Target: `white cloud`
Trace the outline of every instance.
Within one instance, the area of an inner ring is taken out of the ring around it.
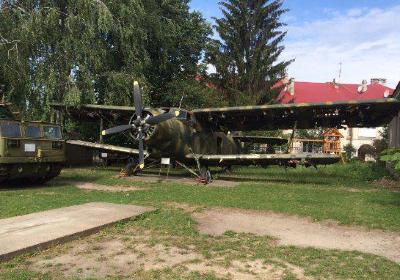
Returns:
[[[282,18],[282,22],[286,23],[295,22],[297,19],[297,17],[292,15],[285,14]]]
[[[347,11],[347,15],[351,17],[356,17],[362,15],[363,12],[366,11],[366,8],[355,8]]]
[[[341,12],[329,10],[324,11],[327,19],[304,23],[300,25],[288,24],[289,33],[285,42],[286,49],[282,56],[283,59],[297,59],[289,68],[289,74],[299,80],[321,82],[331,81],[338,76],[340,62],[343,62],[342,82],[359,83],[364,79],[368,80],[373,77],[388,78],[388,86],[395,87],[400,80],[400,25],[397,20],[400,13],[400,6],[383,9],[372,9],[360,8]]]

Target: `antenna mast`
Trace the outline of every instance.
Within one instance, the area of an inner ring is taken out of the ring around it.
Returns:
[[[339,66],[340,64],[339,73],[339,81],[341,81],[342,69],[342,62],[340,62]]]

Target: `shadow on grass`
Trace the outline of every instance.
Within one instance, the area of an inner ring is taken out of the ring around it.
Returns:
[[[297,178],[291,179],[273,178],[267,177],[263,178],[257,177],[259,178],[241,177],[228,177],[222,176],[217,178],[220,180],[239,182],[248,183],[254,182],[257,183],[267,183],[265,184],[272,183],[292,184],[311,185],[316,185],[314,184],[323,185],[331,185],[331,183],[326,181],[321,178],[320,180],[312,180]]]
[[[400,207],[400,200],[391,201],[376,199],[371,199],[373,200],[368,200],[372,203],[377,204],[383,206],[391,206]],[[400,198],[400,194],[398,194],[398,198]]]
[[[34,183],[29,180],[14,180],[7,182],[4,184],[0,185],[0,192],[5,191],[29,190],[42,189],[55,187],[53,186],[55,185],[51,184],[51,181],[45,183],[39,184],[41,183]]]
[[[291,175],[289,171],[283,175],[277,172],[261,174],[256,172],[243,172],[244,174],[240,176],[240,169],[234,173],[229,174],[222,170],[212,170],[212,175],[217,178],[214,180],[221,180],[233,182],[238,182],[249,183],[253,182],[258,183],[279,183],[286,184],[284,183],[293,184],[312,185],[316,184],[321,185],[330,185],[332,182],[327,182],[326,178],[319,174],[305,174],[293,173],[293,177],[286,178]],[[196,179],[192,174],[185,170],[178,169],[171,172],[168,177],[170,179],[177,178],[189,178]],[[142,172],[138,175],[138,177],[147,175],[152,176],[159,176],[159,171],[155,169],[150,169]],[[167,177],[167,172],[161,172],[160,177],[160,182]]]

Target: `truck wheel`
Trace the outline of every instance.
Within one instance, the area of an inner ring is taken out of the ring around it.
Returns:
[[[55,165],[51,165],[48,173],[45,177],[37,178],[32,178],[31,181],[34,184],[43,184],[55,178],[60,174],[62,169],[61,166],[62,165],[57,164]]]
[[[10,171],[8,167],[3,165],[4,166],[0,166],[0,184],[6,182],[8,180]]]

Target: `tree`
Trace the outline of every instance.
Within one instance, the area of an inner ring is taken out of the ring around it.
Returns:
[[[263,104],[276,102],[282,87],[273,87],[283,78],[286,68],[292,61],[285,61],[277,62],[284,48],[281,44],[286,34],[281,28],[286,25],[279,20],[287,10],[282,8],[282,0],[225,0],[220,3],[224,17],[216,20],[216,30],[222,40],[212,40],[207,55],[207,61],[216,67],[216,73],[213,80],[220,90],[225,93],[231,105]]]
[[[105,2],[113,17],[113,24],[109,31],[102,37],[106,51],[105,59],[102,62],[96,74],[95,85],[98,93],[96,103],[100,104],[115,105],[132,105],[132,89],[134,80],[140,81],[141,86],[147,89],[150,87],[149,81],[144,72],[146,67],[150,64],[149,57],[147,50],[148,34],[147,26],[149,18],[153,11],[146,9],[142,0],[123,0],[119,1],[107,0]],[[152,2],[155,0],[149,0],[145,2]]]
[[[5,0],[0,3],[0,83],[8,101],[15,103],[21,110],[26,118],[46,120],[54,119],[49,106],[50,102],[55,101],[73,104],[89,103],[123,105],[132,105],[132,85],[134,80],[139,80],[144,89],[146,100],[146,105],[169,106],[169,100],[175,100],[176,90],[184,86],[186,94],[191,95],[191,87],[179,85],[177,81],[191,81],[202,69],[199,64],[211,31],[210,27],[200,13],[190,11],[188,4],[189,0],[172,0],[168,1],[150,0],[123,0],[119,1],[107,0]]]
[[[43,119],[50,119],[50,110],[49,105],[50,101],[89,102],[95,100],[95,88],[93,82],[96,72],[103,61],[105,52],[102,37],[109,29],[113,22],[112,17],[106,5],[101,0],[82,0],[78,1],[70,0],[59,0],[55,1],[45,0],[28,1],[24,0],[17,1],[7,0],[2,3],[0,10],[0,56],[1,60],[0,73],[3,76],[7,98],[18,105],[28,118]]]
[[[378,154],[385,150],[389,148],[389,127],[387,124],[380,133],[379,137],[378,139],[374,141],[373,145],[377,153]]]
[[[356,152],[356,149],[350,144],[348,144],[344,146],[345,156],[347,162],[350,162],[352,158],[354,153]]]
[[[190,11],[189,0],[175,0],[171,1],[144,1],[144,6],[148,13],[146,21],[147,41],[146,49],[149,56],[149,63],[143,72],[150,84],[152,106],[170,106],[175,104],[169,102],[182,97],[175,94],[179,81],[194,80],[201,70],[199,63],[209,39],[211,32],[211,28],[200,13],[194,11]]]
[[[209,85],[203,80],[198,81],[191,77],[182,80],[180,79],[171,82],[168,87],[173,89],[174,94],[166,94],[163,99],[164,103],[174,107],[180,106],[190,110],[198,108],[217,107],[223,106],[227,106],[227,102],[220,93]]]

